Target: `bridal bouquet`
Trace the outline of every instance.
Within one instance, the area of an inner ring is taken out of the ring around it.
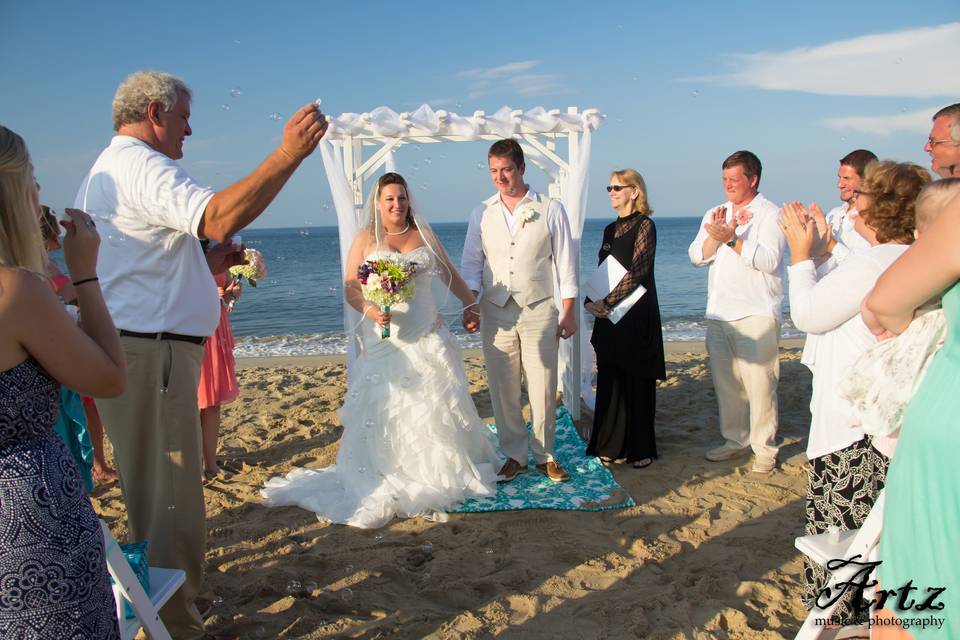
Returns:
[[[389,313],[391,305],[412,300],[415,296],[415,284],[413,278],[417,266],[415,262],[380,258],[375,260],[367,260],[358,267],[358,278],[364,298],[375,304],[385,313]],[[390,338],[390,329],[389,325],[381,329],[381,338]]]

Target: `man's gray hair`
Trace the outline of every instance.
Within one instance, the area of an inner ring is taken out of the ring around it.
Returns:
[[[960,103],[955,103],[939,110],[932,118],[934,120],[941,117],[947,116],[952,118],[952,120],[950,128],[951,138],[954,144],[960,145]]]
[[[192,92],[183,80],[168,73],[149,70],[139,70],[130,75],[119,85],[112,104],[113,126],[115,131],[119,131],[121,126],[141,122],[147,119],[147,107],[150,101],[160,101],[165,112],[171,111],[176,105],[180,92],[184,93],[188,99],[192,98]]]

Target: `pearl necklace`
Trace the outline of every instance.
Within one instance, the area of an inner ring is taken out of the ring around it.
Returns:
[[[408,222],[404,229],[401,231],[395,232],[391,232],[385,229],[385,234],[393,236],[405,234],[410,228],[410,223]]]

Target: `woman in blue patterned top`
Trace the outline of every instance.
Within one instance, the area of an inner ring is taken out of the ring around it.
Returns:
[[[44,252],[38,219],[39,192],[26,146],[21,136],[0,125],[0,638],[99,639],[119,637],[114,602],[107,572],[102,533],[77,468],[62,440],[53,432],[61,383],[82,393],[103,397],[120,394],[126,383],[125,365],[117,334],[104,303],[96,275],[96,260],[99,241],[92,218],[82,212],[70,209],[63,249],[68,269],[85,315],[82,329],[73,322],[48,284],[44,271]]]

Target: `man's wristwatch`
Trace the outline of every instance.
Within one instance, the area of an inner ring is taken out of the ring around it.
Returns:
[[[737,242],[737,238],[735,235],[731,240],[725,243],[726,245],[727,246],[731,248],[735,248]]]

